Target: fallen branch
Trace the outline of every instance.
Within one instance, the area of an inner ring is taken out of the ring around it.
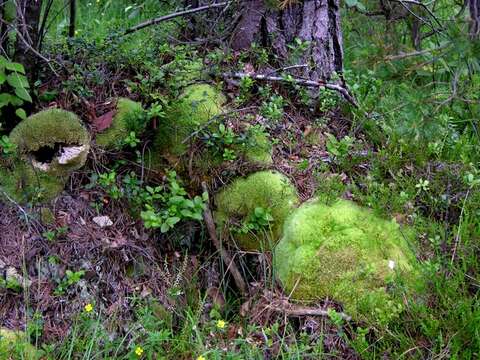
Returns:
[[[181,11],[163,16],[143,22],[130,28],[125,31],[123,35],[127,35],[142,29],[149,26],[155,25],[162,22],[170,20],[174,18],[192,14],[214,8],[225,7],[230,3],[228,2],[223,2],[221,3],[216,3],[195,8]]]
[[[429,53],[447,48],[449,45],[448,43],[447,45],[443,45],[432,49],[427,49],[419,51],[416,51],[408,53],[402,53],[395,55],[389,55],[384,58],[384,59],[388,61],[399,60],[406,58],[424,55]]]
[[[279,76],[271,76],[260,74],[250,74],[242,72],[235,72],[231,73],[224,73],[223,75],[224,77],[243,78],[249,77],[256,80],[260,80],[276,82],[292,83],[304,86],[310,87],[314,87],[325,88],[331,90],[337,91],[349,102],[355,107],[358,108],[358,105],[354,97],[350,94],[348,90],[342,86],[337,84],[328,83],[323,81],[317,81],[295,78],[291,78],[287,79]]]
[[[302,306],[292,304],[288,304],[289,306],[285,308],[278,308],[273,306],[270,308],[278,312],[284,313],[288,316],[298,317],[301,316],[320,316],[329,317],[329,313],[328,310],[318,308]],[[338,313],[344,321],[351,321],[352,317],[342,312]]]
[[[209,206],[207,202],[203,215],[206,226],[211,239],[216,249],[218,250],[223,261],[232,275],[234,279],[235,283],[239,290],[242,296],[246,297],[247,293],[247,287],[245,282],[240,272],[235,264],[233,260],[228,253],[221,245],[218,239],[216,230],[212,214]],[[205,182],[202,182],[202,187],[203,191],[209,193]]]

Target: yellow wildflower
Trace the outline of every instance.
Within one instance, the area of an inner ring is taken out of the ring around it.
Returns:
[[[141,357],[144,351],[142,347],[138,346],[135,349],[135,354],[140,357],[140,355]]]
[[[89,304],[86,304],[84,308],[85,312],[89,313],[90,312],[93,310],[93,305],[91,303],[87,303]]]
[[[207,359],[203,356],[201,355],[197,357],[196,360],[205,360]]]
[[[226,325],[226,322],[223,320],[218,320],[216,324],[217,328],[222,329],[224,329]]]

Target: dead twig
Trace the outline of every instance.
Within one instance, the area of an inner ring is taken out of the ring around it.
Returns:
[[[247,286],[245,282],[232,257],[228,253],[221,245],[218,239],[216,230],[212,214],[209,206],[207,202],[203,215],[206,226],[211,239],[216,249],[218,250],[223,261],[232,275],[234,279],[235,283],[241,294],[244,298],[247,294]],[[208,189],[206,183],[202,181],[202,187],[203,191],[208,193]]]
[[[224,7],[231,3],[229,2],[224,2],[220,3],[216,3],[195,8],[181,11],[170,14],[160,17],[143,22],[128,29],[122,35],[127,35],[150,26],[155,25],[162,22],[170,20],[174,18],[188,15],[207,10],[214,8]]]
[[[321,308],[310,307],[298,305],[288,303],[283,307],[277,307],[270,304],[269,308],[277,312],[283,313],[289,316],[295,317],[306,316],[318,316],[329,317],[329,311]],[[352,317],[342,312],[338,313],[344,321],[351,321]]]
[[[349,92],[346,88],[338,84],[334,84],[321,81],[317,81],[295,78],[291,78],[287,79],[279,76],[271,76],[260,74],[252,74],[241,72],[234,72],[232,73],[224,73],[223,76],[227,78],[229,77],[238,78],[243,79],[241,78],[249,77],[256,80],[261,80],[275,82],[292,83],[309,87],[315,87],[324,88],[336,91],[341,94],[344,98],[356,108],[358,108],[358,104],[353,96]]]

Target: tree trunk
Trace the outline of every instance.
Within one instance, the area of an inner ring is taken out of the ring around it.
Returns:
[[[231,40],[231,45],[234,50],[240,50],[249,48],[255,42],[272,50],[272,54],[278,58],[282,65],[295,63],[300,64],[307,64],[308,66],[296,70],[296,75],[316,81],[330,79],[334,73],[341,74],[343,69],[343,60],[342,39],[340,23],[339,0],[309,0],[292,4],[284,9],[278,9],[270,8],[266,5],[264,0],[246,0],[243,4],[242,16]],[[298,56],[298,51],[301,46],[295,39],[307,42],[308,46]]]
[[[76,0],[70,0],[70,11],[69,30],[69,37],[72,38],[75,36],[75,32],[76,16]]]
[[[475,38],[477,38],[480,34],[480,0],[468,0],[470,16],[471,21],[470,22],[470,35]]]
[[[37,56],[34,52],[38,49],[40,16],[42,7],[42,0],[17,0],[17,42],[15,50],[15,61],[21,63],[25,68],[30,83],[33,89],[33,84],[37,78],[38,71],[37,66]]]

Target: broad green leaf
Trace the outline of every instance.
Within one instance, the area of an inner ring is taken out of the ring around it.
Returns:
[[[7,80],[8,84],[15,88],[29,88],[29,84],[27,79],[24,75],[20,75],[16,73],[12,73],[7,76]]]
[[[0,72],[0,85],[1,85],[5,82],[7,78],[5,73],[1,71]]]
[[[23,74],[25,74],[25,70],[23,65],[18,63],[11,62],[7,62],[6,64],[5,62],[5,68],[9,70],[17,72]]]
[[[346,2],[347,6],[352,7],[356,6],[358,2],[358,0],[345,0],[345,4]]]
[[[21,99],[30,102],[32,102],[32,99],[28,92],[27,92],[25,88],[22,88],[18,87],[20,88],[15,88],[15,94]]]

